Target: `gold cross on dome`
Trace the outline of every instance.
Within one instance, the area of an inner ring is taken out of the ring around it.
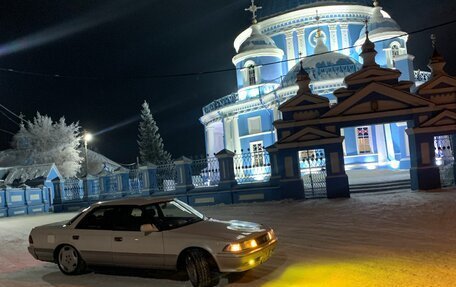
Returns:
[[[436,47],[437,37],[435,34],[431,34],[432,45],[434,49]]]
[[[255,25],[257,22],[257,17],[256,12],[261,9],[262,9],[262,7],[255,4],[255,0],[251,0],[251,6],[245,9],[245,11],[248,11],[252,13],[252,21]]]
[[[367,16],[364,21],[363,21],[365,25],[365,32],[367,36],[369,33],[369,29],[368,31],[369,27],[369,19]]]

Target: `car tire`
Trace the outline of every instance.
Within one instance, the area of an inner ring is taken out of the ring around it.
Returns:
[[[213,264],[210,259],[203,251],[196,249],[187,252],[185,257],[185,261],[187,274],[191,282],[194,287],[208,287],[217,286],[219,279],[218,272],[215,272]]]
[[[86,268],[86,265],[84,261],[81,257],[78,251],[73,247],[69,245],[64,245],[58,250],[57,254],[56,259],[58,266],[62,273],[66,275],[77,275],[83,273]]]

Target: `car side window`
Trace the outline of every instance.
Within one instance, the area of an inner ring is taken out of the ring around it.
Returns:
[[[131,206],[122,206],[118,208],[113,224],[113,230],[120,231],[140,231],[140,227],[142,223],[143,210],[139,207]]]
[[[168,202],[164,202],[159,204],[159,210],[158,208],[159,216],[159,222],[158,226],[160,230],[167,230],[176,228],[202,220],[202,219],[197,216],[174,201],[170,201]]]
[[[112,230],[112,224],[115,213],[115,207],[100,207],[95,209],[86,215],[80,222],[75,229],[82,229],[103,230]]]

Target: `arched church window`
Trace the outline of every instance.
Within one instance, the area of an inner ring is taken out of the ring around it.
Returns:
[[[400,55],[400,44],[395,42],[391,46],[392,57],[394,58]]]
[[[393,68],[395,66],[395,62],[394,62],[396,57],[405,53],[405,48],[402,47],[401,43],[397,42],[399,41],[394,41],[385,49],[387,57],[387,65],[389,68]]]
[[[254,65],[250,65],[248,68],[248,74],[249,84],[251,85],[255,85],[256,83],[256,74],[255,67]]]

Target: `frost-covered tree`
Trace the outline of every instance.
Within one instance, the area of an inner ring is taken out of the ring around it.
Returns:
[[[138,142],[141,162],[144,163],[163,164],[171,162],[171,154],[164,150],[163,141],[158,131],[159,129],[153,117],[149,107],[149,104],[145,101],[142,106],[141,117],[141,121],[139,125],[139,138]]]
[[[18,132],[14,137],[13,142],[15,148],[21,157],[26,158],[28,164],[38,164],[55,163],[63,177],[68,178],[75,177],[81,167],[81,163],[83,159],[78,149],[80,145],[81,136],[79,123],[72,123],[67,125],[63,116],[59,121],[55,122],[47,115],[41,115],[38,111],[36,117],[30,122],[22,123]]]

